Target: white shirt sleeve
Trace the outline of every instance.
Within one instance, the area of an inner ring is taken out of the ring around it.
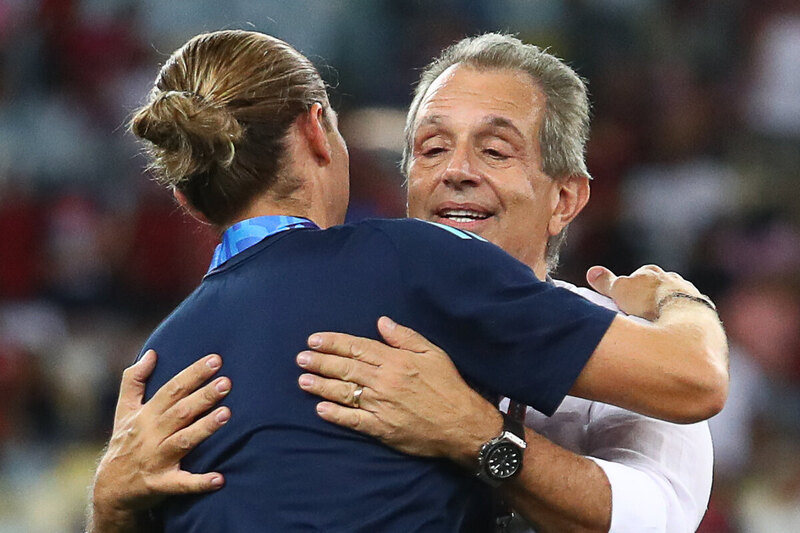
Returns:
[[[578,401],[570,403],[575,407],[588,406],[585,432],[577,447],[603,469],[611,485],[612,499],[611,533],[655,532],[672,533],[695,532],[706,510],[710,495],[713,465],[713,450],[710,432],[706,422],[687,425],[674,424],[654,419],[613,406],[596,402]],[[613,301],[589,289],[579,287],[554,279],[555,284],[572,290],[599,305],[618,311]]]
[[[655,532],[662,533],[687,533],[696,531],[705,512],[710,495],[713,463],[713,449],[707,423],[680,425],[653,419],[605,404],[594,403],[585,443],[585,454],[604,470],[611,484],[612,500],[611,533]]]

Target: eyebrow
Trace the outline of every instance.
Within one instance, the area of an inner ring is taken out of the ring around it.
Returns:
[[[442,116],[437,114],[435,115],[430,115],[423,118],[416,127],[416,130],[424,126],[433,125],[439,125],[442,121]]]
[[[526,138],[519,129],[514,124],[510,119],[497,115],[489,115],[481,121],[483,125],[495,128],[509,130],[524,140]],[[442,123],[443,119],[442,115],[437,114],[424,117],[416,127],[417,130],[425,126],[438,125]]]
[[[495,115],[490,115],[482,121],[484,124],[493,128],[506,129],[511,131],[521,138],[525,140],[525,137],[520,130],[516,127],[512,121],[504,117]]]

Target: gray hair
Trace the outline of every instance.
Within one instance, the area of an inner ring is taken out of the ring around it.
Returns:
[[[576,175],[591,177],[585,164],[585,146],[588,138],[590,117],[588,96],[585,81],[560,59],[536,46],[523,43],[518,38],[505,34],[489,33],[464,39],[447,48],[423,70],[419,83],[416,87],[405,125],[405,143],[401,165],[404,175],[408,173],[413,146],[416,119],[421,103],[433,82],[446,70],[454,65],[462,63],[478,69],[511,69],[527,72],[545,95],[546,102],[543,122],[539,135],[542,158],[542,171],[554,180]],[[554,268],[558,261],[558,252],[566,237],[565,230],[550,239],[547,246],[547,261],[549,269]]]

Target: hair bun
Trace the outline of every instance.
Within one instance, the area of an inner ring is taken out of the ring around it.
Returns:
[[[205,99],[200,95],[183,91],[160,91],[152,95],[150,103],[138,112],[132,121],[132,130],[135,135],[151,142],[158,157],[160,174],[159,178],[164,184],[174,186],[196,174],[207,172],[215,165],[229,167],[235,155],[235,144],[243,137],[243,127],[230,111]]]

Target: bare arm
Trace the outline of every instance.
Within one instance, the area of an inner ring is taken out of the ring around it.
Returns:
[[[571,533],[608,532],[611,523],[612,501],[611,485],[604,471],[590,459],[562,448],[529,428],[525,428],[527,445],[523,461],[523,468],[518,476],[501,488],[504,498],[515,511],[536,527],[537,533]]]
[[[180,469],[180,460],[192,449],[221,427],[230,418],[230,409],[221,407],[200,418],[230,391],[231,383],[227,378],[218,378],[202,388],[201,384],[214,375],[222,364],[219,355],[206,356],[170,380],[146,403],[142,403],[146,382],[156,365],[156,353],[150,350],[141,360],[127,369],[123,375],[111,439],[98,466],[91,491],[87,525],[87,533],[142,533],[152,531],[145,512],[168,495],[206,492],[220,488],[225,481],[220,473],[193,474]]]

